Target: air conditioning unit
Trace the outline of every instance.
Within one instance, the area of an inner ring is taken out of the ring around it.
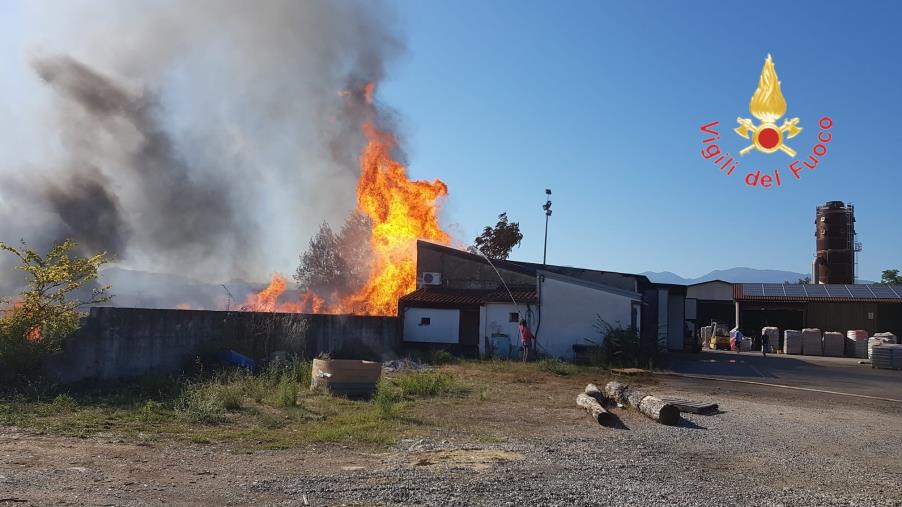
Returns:
[[[426,286],[441,286],[441,273],[435,272],[423,272],[421,279],[421,285]]]

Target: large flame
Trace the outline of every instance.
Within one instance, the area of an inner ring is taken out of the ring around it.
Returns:
[[[780,83],[770,54],[768,54],[763,67],[759,81],[759,84],[751,99],[749,108],[752,115],[764,122],[768,122],[772,123],[785,114],[787,106],[785,99],[781,92]]]
[[[369,278],[356,292],[344,298],[338,304],[328,305],[324,297],[309,291],[303,294],[298,302],[281,303],[277,300],[286,291],[286,280],[279,274],[274,275],[268,287],[259,293],[248,298],[245,308],[256,311],[270,311],[388,315],[396,314],[399,297],[414,290],[416,286],[416,240],[423,239],[444,244],[450,243],[450,236],[440,227],[438,213],[441,199],[449,192],[443,181],[411,181],[404,166],[392,157],[392,150],[397,147],[397,140],[392,133],[379,128],[373,120],[375,87],[370,83],[363,89],[363,96],[371,114],[361,127],[367,142],[360,156],[360,176],[357,187],[357,211],[370,218],[372,223],[371,236],[372,260]]]

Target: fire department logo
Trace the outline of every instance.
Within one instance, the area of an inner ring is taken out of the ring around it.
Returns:
[[[781,85],[776,72],[772,57],[768,54],[762,70],[758,86],[750,101],[749,112],[762,123],[755,125],[751,119],[738,117],[736,122],[740,125],[733,130],[741,136],[752,141],[752,144],[739,151],[740,155],[745,155],[754,148],[766,154],[773,153],[779,150],[792,157],[796,157],[796,151],[785,144],[783,139],[791,139],[800,133],[802,128],[798,126],[799,118],[786,119],[781,126],[777,126],[776,121],[786,113],[787,104],[781,90]]]
[[[782,187],[786,180],[801,180],[804,174],[814,172],[827,155],[829,145],[833,138],[833,120],[828,116],[822,116],[818,121],[816,135],[809,132],[804,137],[812,136],[813,145],[810,150],[798,157],[796,151],[785,143],[799,135],[803,130],[798,117],[788,118],[778,125],[778,121],[787,113],[787,103],[782,92],[772,56],[768,53],[761,72],[758,85],[750,100],[749,111],[758,122],[752,119],[740,117],[736,119],[738,125],[733,132],[752,143],[739,149],[739,157],[731,155],[726,148],[738,142],[734,136],[722,140],[719,129],[720,121],[716,120],[705,123],[698,128],[702,135],[700,155],[703,159],[714,165],[722,175],[731,176],[736,172],[747,186],[768,189]],[[766,166],[777,160],[769,157],[769,163],[751,156],[745,159],[758,166],[747,172],[737,172],[741,164],[739,159],[754,150],[766,155],[781,151],[792,159],[782,167]]]

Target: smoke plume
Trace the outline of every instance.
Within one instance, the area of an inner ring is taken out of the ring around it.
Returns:
[[[32,26],[21,70],[38,98],[32,117],[33,147],[26,155],[0,161],[0,241],[14,242],[22,237],[38,249],[70,236],[88,251],[108,251],[123,267],[183,274],[211,281],[245,278],[263,280],[272,270],[293,271],[300,253],[323,219],[338,225],[354,206],[358,154],[363,143],[359,127],[366,111],[358,97],[363,83],[383,80],[387,64],[402,51],[387,7],[374,2],[272,0],[261,3],[240,0],[138,1],[108,1],[31,3],[26,13]]]

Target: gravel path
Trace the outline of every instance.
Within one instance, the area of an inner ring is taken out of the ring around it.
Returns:
[[[623,418],[621,428],[594,427],[588,417],[581,417],[561,436],[532,439],[522,443],[474,447],[446,442],[413,444],[404,441],[396,452],[371,469],[346,471],[330,475],[304,472],[288,479],[263,481],[251,487],[252,491],[275,493],[314,504],[448,505],[902,505],[902,453],[898,414],[834,410],[829,406],[804,408],[733,399],[721,404],[722,413],[708,416],[687,414],[681,427],[664,427],[630,412],[617,411]],[[523,457],[496,461],[488,470],[476,470],[466,457],[465,450],[478,453],[490,449],[507,451]],[[438,450],[464,450],[461,459],[432,464],[428,458]],[[698,393],[670,390],[675,394],[698,397]]]

